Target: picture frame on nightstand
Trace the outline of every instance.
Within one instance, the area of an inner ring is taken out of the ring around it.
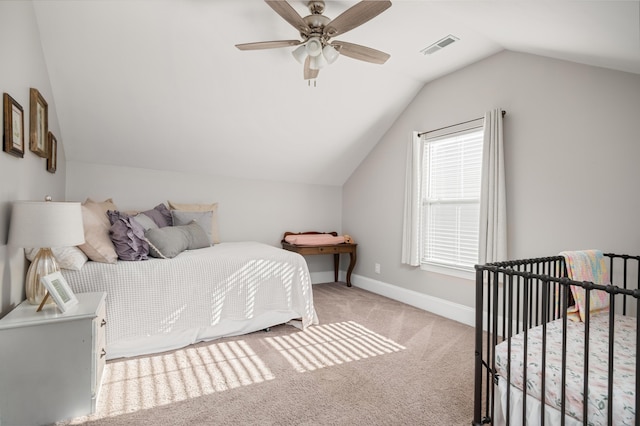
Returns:
[[[67,282],[61,273],[58,271],[42,277],[41,282],[47,290],[49,295],[52,297],[61,312],[66,312],[70,307],[75,305],[78,303],[78,299],[69,286]]]

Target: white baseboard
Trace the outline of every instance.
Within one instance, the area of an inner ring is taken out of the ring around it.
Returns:
[[[475,309],[459,304],[389,284],[363,276],[353,274],[351,278],[352,285],[389,298],[462,323],[474,327],[475,325]],[[312,283],[333,282],[333,272],[311,273]],[[341,270],[339,276],[341,281],[346,281],[346,273]]]

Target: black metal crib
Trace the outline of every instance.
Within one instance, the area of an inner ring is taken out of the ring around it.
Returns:
[[[537,374],[541,393],[538,417],[539,424],[564,424],[574,420],[568,412],[566,388],[568,355],[567,348],[567,315],[563,315],[573,303],[570,286],[578,286],[585,289],[586,306],[589,306],[591,290],[604,290],[609,296],[609,313],[602,314],[601,321],[608,321],[608,351],[606,383],[608,393],[600,413],[603,419],[598,423],[612,425],[620,422],[614,420],[614,354],[614,343],[618,337],[615,325],[619,314],[635,325],[635,343],[640,339],[640,256],[619,255],[605,252],[611,285],[599,285],[588,282],[573,281],[568,278],[564,256],[558,256],[476,265],[475,372],[473,425],[494,424],[497,415],[507,425],[516,423],[511,417],[512,391],[512,360],[513,354],[512,341],[519,335],[524,367],[520,375],[522,387],[528,391],[518,400],[522,406],[522,419],[527,418],[527,403],[531,405],[527,375]],[[554,380],[559,381],[561,390],[555,401],[558,422],[546,419],[550,397],[546,396],[548,367],[548,326],[555,320],[554,326],[563,333],[557,340],[561,341],[561,364]],[[581,415],[574,419],[581,424],[597,424],[589,418],[588,396],[594,377],[590,377],[589,354],[591,314],[587,313],[583,325],[584,329],[583,354],[574,355],[583,358],[580,369],[584,386],[582,390]],[[630,424],[640,425],[640,416],[635,416],[635,408],[640,406],[640,357],[638,353],[639,346],[635,344],[635,404],[625,416],[633,418]],[[527,346],[534,327],[541,338],[540,358],[535,360],[526,359],[530,350]],[[507,369],[506,378],[499,374],[496,365],[496,346],[502,342],[501,351],[506,350]],[[528,361],[541,365],[538,373],[528,373]],[[497,388],[500,380],[505,380],[506,392],[500,393]],[[496,397],[499,406],[506,409],[496,408]]]

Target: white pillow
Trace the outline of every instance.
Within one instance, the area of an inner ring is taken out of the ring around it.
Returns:
[[[80,270],[87,261],[88,259],[84,252],[74,245],[69,247],[55,247],[51,249],[56,260],[60,268],[72,270]],[[39,249],[37,248],[25,248],[25,255],[29,261],[33,261]]]

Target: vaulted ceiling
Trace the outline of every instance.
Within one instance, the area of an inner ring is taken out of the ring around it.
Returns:
[[[294,47],[242,52],[234,47],[239,43],[300,38],[298,32],[262,0],[34,0],[34,4],[56,108],[67,160],[300,183],[342,185],[427,82],[506,49],[599,66],[640,74],[640,1],[543,1],[423,1],[393,0],[393,6],[367,23],[342,35],[338,39],[385,51],[392,56],[383,66],[343,57],[322,70],[314,85],[303,79],[303,67],[290,55]],[[419,51],[450,34],[460,40],[428,57]],[[324,14],[333,19],[357,1],[327,1]],[[289,2],[301,16],[308,15],[307,1],[293,0]]]

